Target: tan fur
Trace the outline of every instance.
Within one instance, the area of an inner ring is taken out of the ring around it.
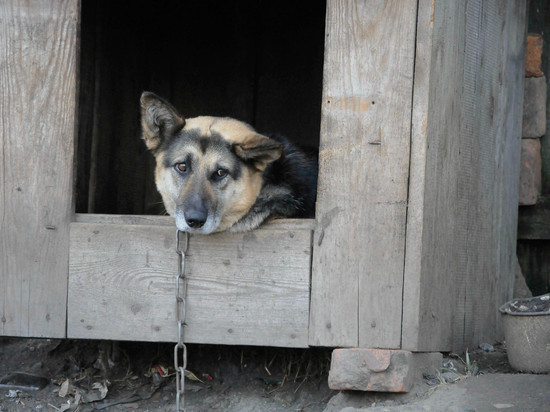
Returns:
[[[240,197],[234,200],[225,211],[221,222],[217,231],[221,231],[226,230],[248,213],[253,204],[254,204],[262,186],[262,177],[259,172],[248,169],[242,179],[237,183],[236,188],[237,192],[241,193]]]
[[[155,177],[155,181],[157,189],[161,195],[163,200],[164,205],[168,214],[173,215],[176,207],[175,201],[173,200],[177,197],[173,197],[169,192],[169,188],[174,187],[173,182],[170,182],[171,174],[162,166],[163,160],[163,153],[158,153],[160,154],[155,155],[156,160]]]
[[[227,230],[248,213],[255,201],[262,187],[262,178],[261,173],[257,170],[247,168],[243,170],[243,175],[238,181],[230,183],[232,186],[230,191],[226,191],[226,195],[223,203],[226,205],[220,224],[216,230],[216,232]],[[184,198],[187,194],[187,187],[192,186],[192,179],[188,180],[187,185],[178,193],[174,184],[172,171],[163,167],[163,152],[159,152],[156,156],[155,183],[162,197],[167,213],[174,215],[176,204],[174,199],[179,198]],[[207,153],[205,157],[201,152],[190,147],[190,151],[205,164],[210,164],[214,163],[218,160],[216,155],[212,153]],[[205,184],[204,187],[206,194],[209,198],[215,198],[214,190],[210,184]],[[203,128],[208,122],[204,117],[201,120]],[[200,123],[194,123],[192,128],[196,128]]]
[[[198,129],[205,136],[211,136],[213,132],[221,135],[226,141],[233,143],[242,143],[245,138],[250,135],[253,130],[250,126],[243,122],[234,119],[205,116],[201,116],[185,120],[187,121],[183,130]]]

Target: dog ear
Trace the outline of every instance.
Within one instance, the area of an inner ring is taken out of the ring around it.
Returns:
[[[141,107],[142,138],[145,142],[148,149],[153,150],[157,149],[161,143],[163,139],[173,136],[183,128],[185,124],[185,120],[170,103],[151,92],[143,92],[140,99]]]
[[[280,158],[283,147],[282,143],[259,134],[255,133],[248,136],[240,143],[234,144],[234,150],[237,156],[246,162],[252,163],[257,170],[262,171],[272,162]]]

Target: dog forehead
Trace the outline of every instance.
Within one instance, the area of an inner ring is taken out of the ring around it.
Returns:
[[[180,132],[178,136],[173,139],[170,144],[165,150],[158,154],[157,161],[159,161],[166,167],[171,167],[176,163],[188,160],[193,160],[196,168],[199,164],[207,168],[224,163],[226,164],[235,162],[235,156],[231,149],[231,144],[217,134],[206,136],[197,129],[187,129]]]
[[[235,119],[223,117],[200,116],[195,118],[186,119],[186,123],[183,131],[188,130],[198,130],[202,136],[207,137],[216,135],[219,136],[229,143],[242,143],[245,138],[254,130],[251,126],[244,122]]]

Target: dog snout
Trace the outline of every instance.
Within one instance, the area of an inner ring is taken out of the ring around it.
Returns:
[[[204,202],[191,202],[184,212],[185,221],[190,228],[197,229],[202,227],[206,223],[208,216],[208,209]]]

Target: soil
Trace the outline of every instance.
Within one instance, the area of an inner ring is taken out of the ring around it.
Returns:
[[[25,372],[24,378],[31,387],[33,376],[46,377],[49,383],[42,390],[22,390],[0,385],[0,411],[53,410],[174,411],[176,387],[173,365],[174,344],[149,343],[0,338],[0,378],[15,372]],[[185,401],[186,411],[261,411],[278,412],[298,410],[306,412],[323,411],[332,394],[327,385],[330,350],[296,349],[195,345],[188,345],[188,377],[186,381]]]
[[[331,350],[327,349],[293,349],[199,345],[188,345],[188,375],[185,399],[186,411],[264,411],[268,412],[297,411],[309,412],[339,410],[344,406],[367,407],[374,404],[388,406],[410,402],[433,390],[433,385],[445,384],[443,376],[451,376],[450,380],[461,380],[472,374],[512,373],[503,345],[488,346],[486,351],[479,349],[468,354],[447,354],[444,361],[445,368],[433,372],[437,378],[435,383],[426,375],[409,395],[370,393],[339,393],[328,388],[327,381]],[[0,338],[0,378],[15,372],[25,372],[23,385],[32,386],[35,376],[47,378],[47,385],[39,390],[19,389],[0,384],[0,411],[53,410],[164,411],[175,411],[175,377],[173,373],[173,344],[149,343]],[[14,383],[14,379],[21,376],[12,377],[8,383]]]

